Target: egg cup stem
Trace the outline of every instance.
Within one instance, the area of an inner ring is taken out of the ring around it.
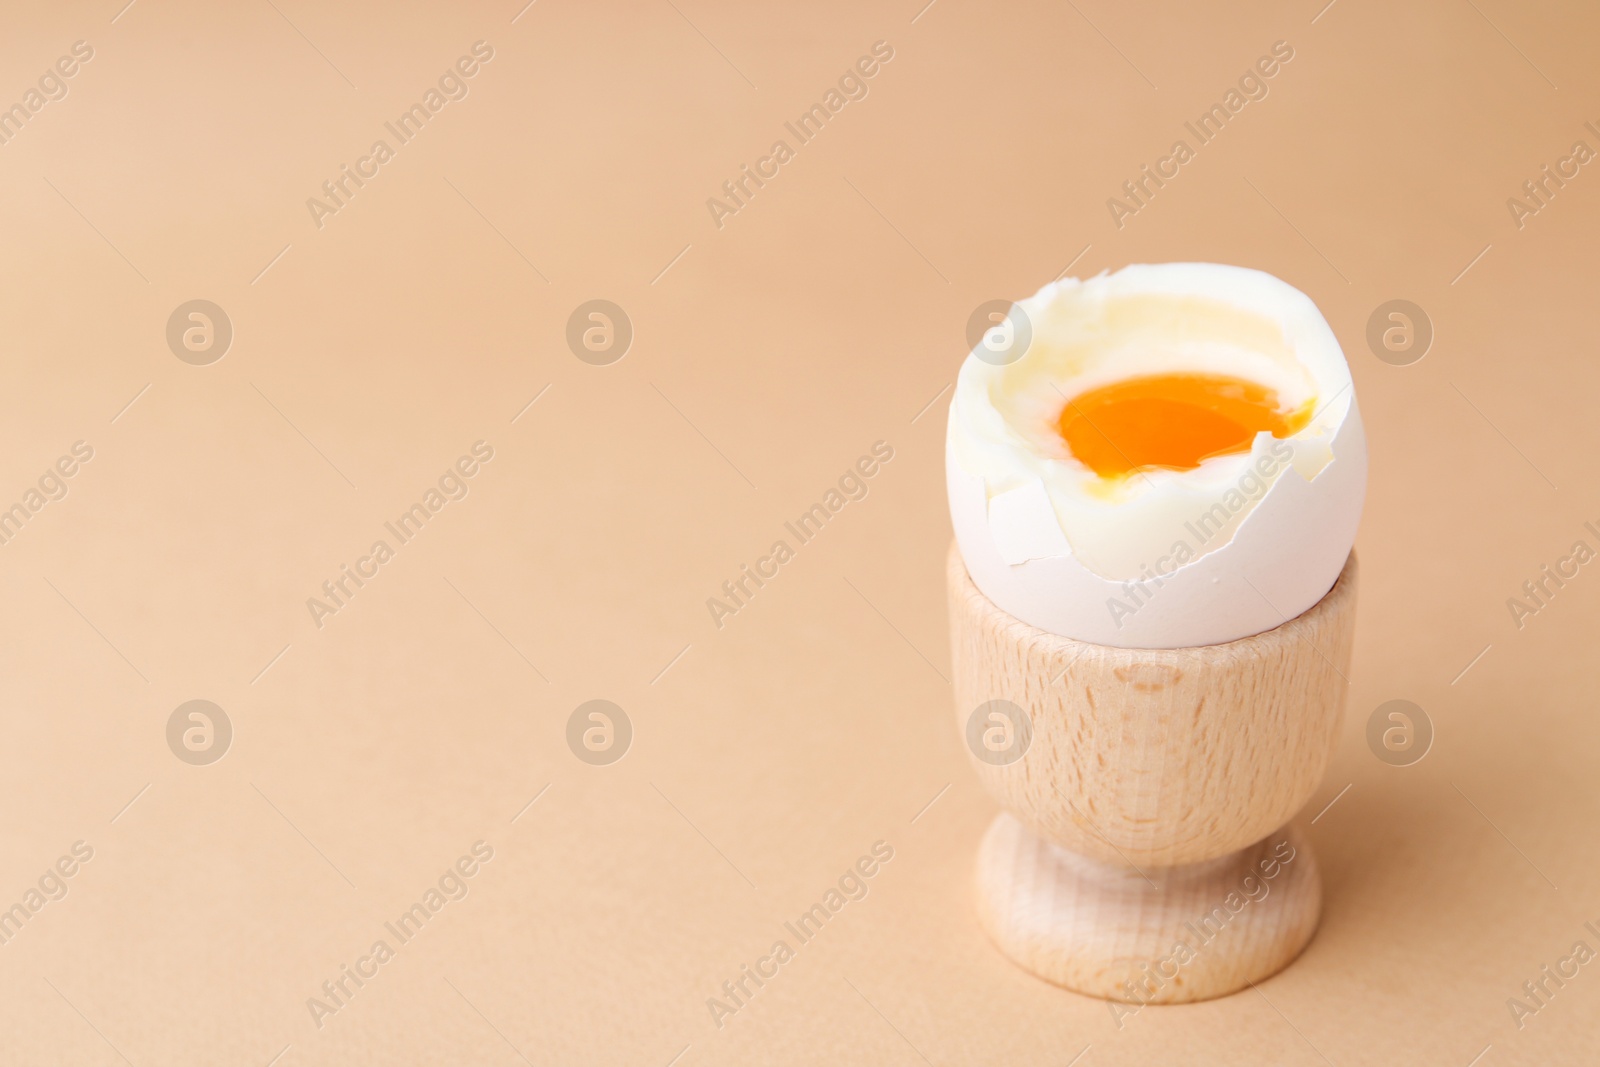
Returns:
[[[957,717],[977,775],[1003,808],[978,849],[976,888],[979,919],[1002,952],[1023,968],[1074,991],[1137,1005],[1200,1000],[1230,994],[1283,968],[1299,954],[1315,931],[1321,904],[1321,875],[1303,832],[1288,824],[1315,791],[1338,739],[1353,639],[1357,568],[1353,553],[1332,589],[1308,611],[1267,632],[1219,645],[1176,649],[1123,649],[1075,641],[1026,624],[994,605],[973,584],[954,546],[947,568]]]

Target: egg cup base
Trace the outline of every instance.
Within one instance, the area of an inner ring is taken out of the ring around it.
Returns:
[[[1012,816],[1002,811],[982,839],[976,863],[975,894],[980,925],[1003,954],[1026,971],[1071,991],[1131,1005],[1112,1010],[1119,1020],[1142,1005],[1187,1003],[1230,995],[1281,971],[1303,951],[1317,928],[1322,902],[1321,879],[1310,843],[1293,824],[1236,853],[1194,864],[1136,870],[1125,862],[1108,863],[1079,856],[1033,834]],[[1290,862],[1277,861],[1274,878],[1263,880],[1259,865],[1274,862],[1278,853],[1293,854]],[[1253,891],[1240,889],[1247,878]]]

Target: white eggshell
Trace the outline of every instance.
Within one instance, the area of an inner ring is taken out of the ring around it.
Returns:
[[[1338,458],[1309,483],[1292,470],[1283,473],[1228,544],[1177,569],[1158,589],[1145,582],[1148,598],[1138,605],[1124,584],[1096,576],[1068,553],[1032,558],[1018,565],[1005,562],[989,525],[983,481],[955,464],[947,465],[950,506],[958,546],[975,584],[996,604],[1023,621],[1050,632],[1093,643],[1123,648],[1177,648],[1224,643],[1269,630],[1309,609],[1331,589],[1353,544],[1365,490],[1366,452],[1359,411],[1352,407],[1334,447]],[[1133,613],[1113,612],[1107,603],[1137,604]],[[1035,531],[1034,536],[1047,541],[1049,531]]]
[[[1361,417],[1353,393],[1336,399],[1346,410],[1329,437],[1297,444],[1296,458],[1275,472],[1226,540],[1190,538],[1198,554],[1154,579],[1133,575],[1106,577],[1104,565],[1093,570],[1075,555],[1042,479],[1017,480],[1016,468],[1007,466],[998,493],[957,457],[955,401],[947,447],[947,482],[957,546],[975,583],[995,604],[1028,624],[1078,640],[1123,648],[1175,648],[1220,644],[1272,629],[1313,606],[1333,586],[1353,545],[1365,495],[1367,453]],[[1284,283],[1270,280],[1305,303],[1316,321],[1307,327],[1304,306],[1291,308],[1326,362],[1331,358],[1348,384],[1348,372],[1332,333],[1307,299]],[[1208,474],[1210,486],[1223,485],[1250,464],[1252,453],[1228,457]],[[1219,266],[1216,271],[1252,275],[1258,287],[1265,275]],[[1265,452],[1271,435],[1261,434],[1253,453]],[[1094,530],[1101,544],[1119,530]],[[963,454],[988,454],[969,447]],[[1123,531],[1130,540],[1140,531]],[[1193,479],[1183,489],[1194,493]]]

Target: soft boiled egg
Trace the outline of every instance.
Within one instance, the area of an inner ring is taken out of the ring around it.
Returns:
[[[1327,321],[1307,296],[1269,273],[1202,262],[1131,266],[1086,280],[1059,280],[1012,307],[963,363],[951,403],[947,437],[947,482],[956,541],[973,581],[996,605],[1027,623],[1077,640],[1128,648],[1173,648],[1223,643],[1272,629],[1312,607],[1335,583],[1353,546],[1366,488],[1366,445],[1348,365]]]

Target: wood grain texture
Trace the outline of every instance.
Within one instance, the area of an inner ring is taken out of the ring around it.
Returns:
[[[1089,644],[1041,631],[1005,613],[975,588],[954,545],[947,559],[956,716],[978,778],[1004,808],[979,847],[976,883],[979,920],[1004,953],[1031,972],[1080,992],[1135,1003],[1174,1003],[1225,995],[1280,970],[1304,948],[1315,930],[1321,903],[1320,877],[1308,842],[1286,823],[1311,798],[1332,753],[1343,712],[1352,644],[1358,568],[1353,553],[1332,590],[1310,610],[1270,631],[1216,646],[1167,650],[1122,649]],[[991,717],[997,700],[1021,708],[1021,723]],[[997,751],[983,743],[986,722],[1012,741]]]
[[[980,923],[1006,956],[1034,974],[1078,992],[1131,1003],[1181,1003],[1229,994],[1280,971],[1302,951],[1315,932],[1321,908],[1321,879],[1311,847],[1292,825],[1246,848],[1216,859],[1175,867],[1138,869],[1126,862],[1101,863],[1039,839],[1006,812],[993,822],[979,849],[975,885]]]
[[[1033,736],[1023,757],[1004,766],[985,762],[968,746],[972,765],[991,796],[1037,834],[1087,857],[1160,866],[1210,859],[1238,850],[1280,827],[1307,802],[1324,773],[1341,721],[1353,636],[1357,567],[1353,553],[1334,588],[1312,609],[1272,630],[1223,645],[1169,650],[1122,649],[1079,642],[1029,626],[1000,610],[975,587],[953,545],[947,564],[956,714],[964,735],[974,710],[993,699],[1009,700],[1027,711]]]

